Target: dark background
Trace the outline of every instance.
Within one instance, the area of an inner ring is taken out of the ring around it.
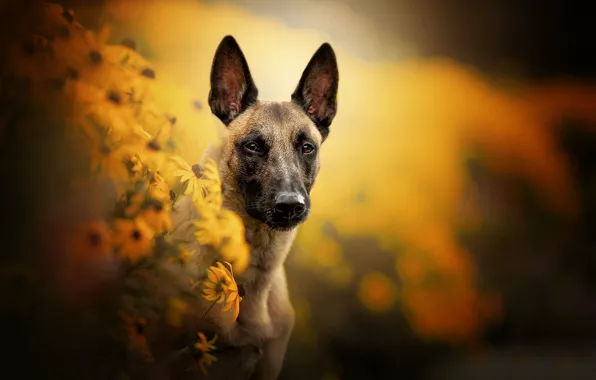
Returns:
[[[396,38],[415,45],[420,56],[447,56],[463,63],[473,65],[487,72],[505,74],[515,68],[514,72],[527,78],[539,78],[564,75],[587,77],[593,76],[596,69],[593,34],[593,18],[589,3],[557,1],[528,2],[504,0],[473,1],[469,0],[438,1],[370,0],[366,1],[350,0],[323,1],[305,0],[286,2],[247,0],[232,0],[227,3],[241,5],[256,13],[280,18],[290,25],[313,28],[330,34],[348,46],[360,48],[360,54],[369,59],[381,59],[394,56],[395,51],[399,50]],[[337,3],[351,8],[377,29],[376,34],[384,46],[382,54],[359,46],[359,41],[342,37],[347,31],[336,28],[333,14],[317,15],[314,10],[317,3]],[[218,0],[208,0],[205,2],[227,2]]]

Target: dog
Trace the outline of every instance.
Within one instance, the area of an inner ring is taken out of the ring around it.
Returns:
[[[235,278],[245,289],[238,319],[234,324],[217,323],[215,328],[221,343],[234,349],[221,356],[210,370],[208,378],[273,380],[279,376],[294,323],[294,312],[288,296],[284,264],[300,224],[307,220],[311,208],[310,193],[319,171],[319,150],[329,134],[329,129],[337,111],[337,96],[339,77],[336,55],[329,43],[323,43],[310,59],[289,101],[279,102],[258,100],[258,90],[252,78],[246,58],[234,37],[229,35],[224,37],[218,46],[212,63],[208,103],[213,114],[226,126],[221,146],[207,154],[218,163],[222,185],[223,207],[237,213],[244,222],[247,242],[250,248],[250,260],[246,271]],[[188,195],[174,210],[174,236],[188,231],[189,221],[197,217]]]

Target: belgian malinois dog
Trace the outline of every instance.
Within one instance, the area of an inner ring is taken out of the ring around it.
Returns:
[[[311,205],[309,195],[319,170],[319,150],[329,134],[329,128],[337,111],[338,69],[334,51],[328,43],[322,44],[312,57],[302,75],[290,101],[282,102],[260,101],[246,59],[237,42],[232,36],[225,36],[218,47],[212,64],[209,103],[211,110],[227,128],[220,147],[210,155],[218,162],[222,184],[223,206],[239,215],[245,224],[247,242],[250,247],[250,262],[247,270],[235,279],[244,286],[245,294],[237,321],[231,325],[223,323],[215,328],[221,343],[237,349],[233,359],[221,354],[210,372],[209,378],[274,380],[279,376],[294,322],[294,312],[289,300],[283,264],[294,240],[299,225],[307,219]],[[179,226],[193,217],[190,200],[181,200],[174,223]]]

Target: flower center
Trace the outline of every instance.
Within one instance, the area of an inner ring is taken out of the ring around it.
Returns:
[[[101,245],[102,239],[101,235],[97,232],[92,232],[89,236],[89,242],[93,247],[97,247]]]
[[[223,281],[219,281],[216,286],[216,292],[219,293],[223,292],[225,289],[224,284],[225,286],[225,282]]]
[[[148,148],[154,151],[158,151],[162,149],[161,148],[159,144],[156,140],[151,140],[147,145]]]
[[[131,234],[131,238],[136,241],[140,240],[142,236],[140,231],[138,229],[134,229]]]
[[[246,295],[246,291],[243,285],[241,284],[237,284],[238,288],[238,294],[240,297],[244,297]]]
[[[201,178],[203,171],[200,165],[196,164],[192,166],[192,170],[195,175],[197,178]]]

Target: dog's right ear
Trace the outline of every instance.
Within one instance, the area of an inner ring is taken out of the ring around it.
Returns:
[[[227,35],[220,43],[217,49],[213,60],[211,72],[211,88],[209,94],[209,103],[212,113],[218,117],[226,126],[246,109],[257,101],[258,91],[254,83],[246,60],[239,46],[234,37]]]

